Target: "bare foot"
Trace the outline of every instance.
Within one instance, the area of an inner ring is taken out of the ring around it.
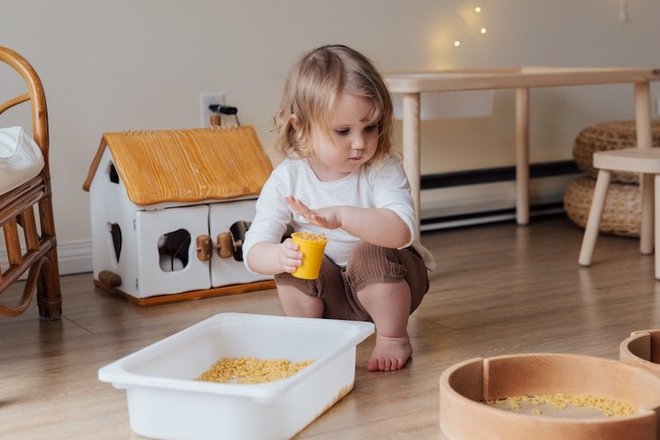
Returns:
[[[412,347],[409,339],[407,335],[402,337],[390,337],[377,335],[375,347],[369,360],[367,366],[368,371],[391,371],[403,368],[412,355]]]

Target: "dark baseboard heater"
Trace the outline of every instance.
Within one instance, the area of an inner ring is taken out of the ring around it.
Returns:
[[[421,176],[421,231],[428,231],[496,222],[515,220],[515,166],[502,167],[425,175]],[[582,173],[573,161],[557,161],[530,165],[530,217],[563,214],[563,195],[566,184]]]

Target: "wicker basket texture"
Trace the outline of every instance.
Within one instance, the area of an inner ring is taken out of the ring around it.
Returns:
[[[635,120],[600,123],[590,126],[582,130],[575,139],[573,149],[573,157],[578,167],[586,174],[595,179],[598,171],[593,167],[592,158],[594,152],[622,149],[636,146],[636,135]],[[639,184],[639,177],[636,173],[612,172],[611,182]],[[652,145],[660,148],[660,120],[652,122]]]
[[[639,237],[640,231],[641,207],[639,186],[632,184],[610,183],[599,229],[601,233],[620,236],[633,237]],[[579,176],[569,183],[564,194],[564,209],[569,219],[582,228],[586,226],[595,186],[595,180],[587,176]]]

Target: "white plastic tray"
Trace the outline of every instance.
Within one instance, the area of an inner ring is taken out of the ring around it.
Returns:
[[[284,439],[293,436],[353,389],[356,345],[375,331],[373,323],[232,313],[221,313],[99,369],[99,379],[126,391],[131,429],[142,436],[160,439]],[[228,384],[204,382],[193,380],[220,358],[242,356],[268,359],[283,358],[293,361],[314,360],[311,365],[292,377],[283,380],[258,384]]]

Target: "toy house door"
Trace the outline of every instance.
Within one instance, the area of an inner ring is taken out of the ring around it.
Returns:
[[[210,236],[216,243],[222,243],[229,248],[226,252],[213,252],[211,259],[211,286],[216,287],[227,285],[253,282],[259,280],[272,279],[272,277],[250,273],[244,266],[242,255],[242,246],[245,234],[256,212],[255,208],[256,200],[242,200],[210,205],[209,223],[210,229]]]
[[[140,285],[137,289],[141,297],[163,294],[178,293],[186,291],[207,289],[211,287],[208,262],[197,260],[194,243],[195,237],[208,234],[209,205],[204,205],[189,206],[137,212],[135,217],[139,256],[138,261],[138,278]]]

